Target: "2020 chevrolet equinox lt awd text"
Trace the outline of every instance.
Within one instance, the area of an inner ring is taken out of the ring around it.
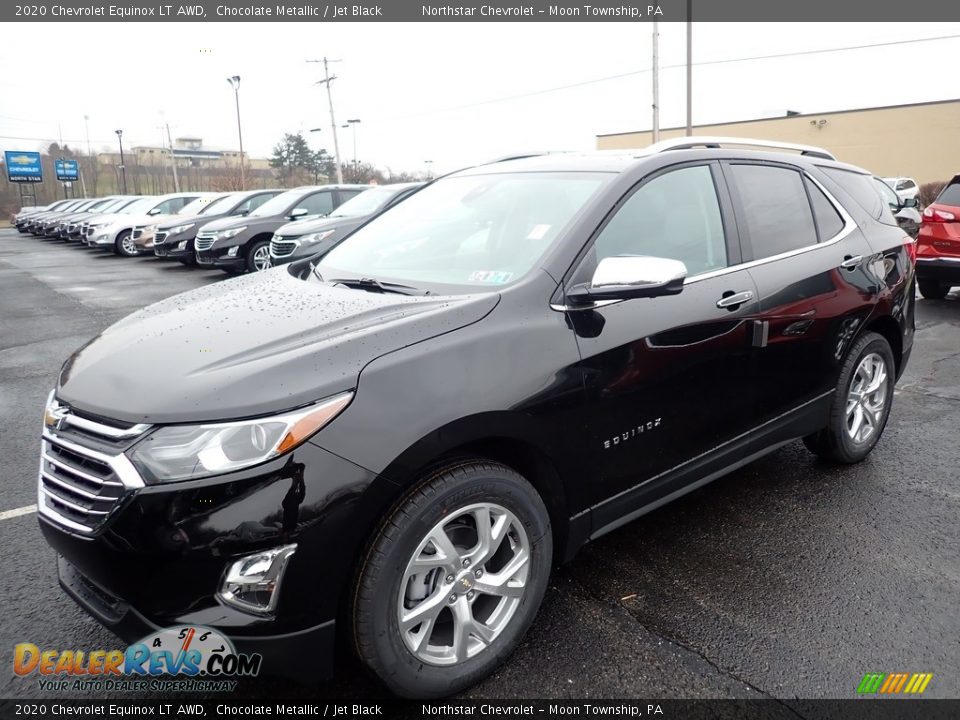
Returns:
[[[425,697],[453,694],[491,673],[516,647],[536,615],[552,568],[593,539],[797,438],[822,458],[849,464],[865,458],[882,434],[914,334],[914,250],[865,173],[813,148],[779,146],[774,153],[695,138],[659,144],[632,154],[558,154],[517,158],[463,170],[434,182],[360,228],[319,260],[306,260],[191,291],[145,308],[107,329],[66,360],[46,409],[38,490],[40,526],[57,553],[60,583],[75,600],[124,639],[136,639],[159,627],[191,623],[215,628],[231,637],[240,652],[261,652],[265,671],[318,678],[331,672],[337,635],[381,681],[397,694]]]

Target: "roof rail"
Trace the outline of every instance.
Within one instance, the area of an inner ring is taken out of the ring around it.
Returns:
[[[689,136],[664,140],[646,147],[645,152],[652,153],[681,149],[688,149],[697,147],[716,148],[724,146],[745,146],[795,151],[803,155],[832,160],[837,159],[831,152],[819,147],[785,142],[764,140],[749,138],[700,136]]]
[[[522,152],[504,156],[497,157],[480,163],[481,166],[503,162],[544,156],[558,152],[565,152],[563,151],[531,151],[529,152]]]

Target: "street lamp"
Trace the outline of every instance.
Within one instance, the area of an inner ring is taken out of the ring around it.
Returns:
[[[428,181],[432,179],[432,168],[433,160],[425,160],[424,162],[426,166],[427,170],[427,179]]]
[[[123,132],[122,129],[118,129],[114,131],[118,137],[120,153],[120,169],[122,173],[123,195],[128,194],[126,177],[124,156],[122,142],[122,136]]]
[[[235,99],[237,120],[238,134],[240,149],[240,180],[241,190],[245,190],[244,154],[243,150],[241,120],[240,119],[239,96],[238,92],[240,83],[240,76],[237,75],[227,78],[227,82],[231,85],[235,93]]]
[[[314,162],[314,181],[316,184],[319,180],[319,165]],[[313,128],[309,129],[309,133],[318,133],[322,131],[322,127]]]
[[[352,128],[353,152],[353,164],[356,169],[357,163],[356,127],[362,120],[354,118],[355,119],[347,119],[347,125],[342,126]]]

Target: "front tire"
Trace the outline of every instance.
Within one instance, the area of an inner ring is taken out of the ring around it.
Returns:
[[[945,298],[951,288],[936,281],[928,280],[920,280],[918,284],[921,295],[927,299],[933,299],[937,300]]]
[[[269,269],[272,265],[270,254],[270,241],[258,241],[251,244],[247,254],[246,268],[248,272],[256,272]]]
[[[538,493],[522,476],[502,464],[477,459],[462,462],[429,475],[387,518],[371,545],[362,564],[351,609],[355,649],[360,659],[392,691],[400,696],[430,698],[446,696],[471,686],[489,675],[514,651],[535,617],[546,589],[552,561],[552,537],[548,513]]]
[[[114,250],[117,255],[125,257],[134,257],[140,254],[140,250],[134,243],[132,237],[132,231],[128,230],[124,230],[119,233],[115,242],[115,246]]]
[[[888,341],[877,333],[867,332],[852,346],[842,367],[836,389],[832,399],[828,426],[819,432],[804,438],[804,443],[809,450],[825,460],[846,464],[861,462],[872,450],[881,436],[887,422],[892,404],[896,372],[893,354]]]

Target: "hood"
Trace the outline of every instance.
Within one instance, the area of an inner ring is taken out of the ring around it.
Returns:
[[[225,215],[215,213],[208,215],[179,215],[167,216],[171,219],[159,223],[159,230],[165,231],[169,231],[171,228],[192,223],[196,226],[201,224],[205,227],[208,224],[226,217]]]
[[[170,216],[160,215],[149,215],[143,214],[139,215],[131,214],[118,214],[114,216],[115,222],[129,227],[153,225],[160,219]]]
[[[276,234],[282,236],[298,236],[335,229],[346,226],[355,226],[365,221],[370,216],[355,216],[351,217],[325,217],[308,220],[303,220],[287,223],[276,230]]]
[[[108,221],[116,219],[120,215],[113,213],[101,213],[99,214],[93,214],[83,220],[86,222],[91,223],[98,223],[104,221]]]
[[[63,401],[89,413],[126,422],[172,423],[234,419],[274,413],[298,407],[356,386],[361,369],[379,356],[479,321],[497,305],[499,294],[425,297],[375,293],[298,280],[283,267],[198,288],[147,307],[110,327],[72,355],[61,372],[56,395]]]
[[[259,217],[250,215],[239,217],[224,217],[208,223],[204,226],[204,232],[217,232],[242,227],[256,227],[262,225],[276,224],[285,222],[283,216],[271,216]]]

